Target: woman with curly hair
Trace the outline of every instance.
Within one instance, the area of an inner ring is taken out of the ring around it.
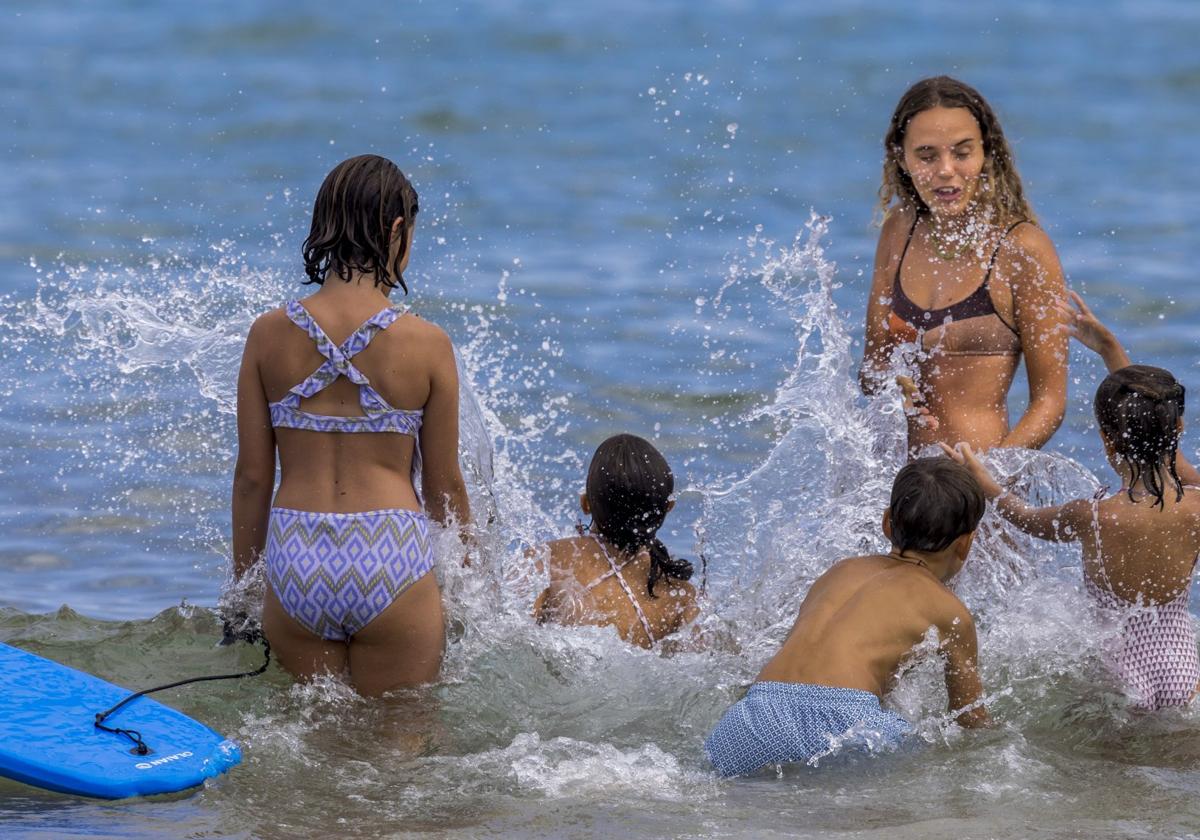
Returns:
[[[898,381],[905,399],[910,453],[937,442],[969,442],[976,450],[997,447],[1039,448],[1048,441],[1063,420],[1066,400],[1067,338],[1058,326],[1056,303],[1065,293],[1063,273],[1051,240],[1035,221],[999,121],[988,103],[973,87],[941,75],[915,83],[900,99],[885,137],[880,208],[884,214],[867,311],[865,354],[860,379],[865,392],[874,393],[890,380]],[[1030,402],[1017,424],[1010,425],[1006,398],[1023,355],[1028,379]]]

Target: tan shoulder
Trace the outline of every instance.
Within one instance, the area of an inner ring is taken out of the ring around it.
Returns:
[[[255,347],[261,342],[274,343],[275,338],[292,325],[284,308],[277,308],[262,314],[253,321],[247,336],[247,348]]]
[[[443,328],[414,314],[408,314],[402,320],[404,341],[416,346],[421,357],[435,364],[448,364],[454,359],[454,347],[451,339]]]
[[[936,614],[935,621],[941,631],[959,632],[964,631],[974,632],[974,619],[967,607],[956,595],[943,585],[939,584],[935,588],[937,592],[933,602]]]
[[[287,315],[285,308],[280,307],[268,311],[258,316],[252,324],[251,328],[251,332],[275,329],[291,323]]]
[[[888,211],[881,224],[880,237],[881,241],[886,241],[890,243],[901,241],[906,238],[916,219],[916,209],[909,205],[899,205]]]
[[[1032,222],[1025,222],[1017,225],[1006,238],[1004,243],[1007,248],[1032,257],[1039,262],[1044,262],[1050,259],[1057,259],[1055,247],[1049,235],[1038,225]]]
[[[437,345],[441,345],[448,348],[452,346],[452,342],[447,332],[436,324],[410,311],[403,319],[406,328],[424,341]]]
[[[847,585],[856,586],[858,581],[871,577],[879,569],[879,556],[868,555],[844,558],[836,561],[815,579],[805,596],[806,601],[809,597],[820,597],[829,590],[839,588]]]
[[[578,537],[569,537],[550,541],[545,544],[546,555],[552,567],[560,567],[574,566],[582,560],[593,558],[596,553],[594,545],[590,540]]]
[[[564,549],[568,550],[577,551],[586,547],[586,539],[579,537],[567,537],[549,541],[545,544],[551,551]]]
[[[1059,510],[1059,518],[1064,529],[1073,532],[1076,537],[1086,528],[1091,519],[1093,502],[1089,499],[1081,498],[1065,503]]]

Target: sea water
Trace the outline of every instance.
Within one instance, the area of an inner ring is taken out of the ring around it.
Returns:
[[[368,703],[332,679],[297,688],[277,669],[255,680],[178,689],[164,699],[243,743],[245,763],[192,796],[101,805],[0,782],[0,823],[6,833],[38,836],[889,837],[1200,837],[1200,723],[1191,709],[1148,718],[1131,714],[1097,665],[1105,635],[1081,597],[1078,549],[1035,543],[990,520],[956,588],[976,616],[993,730],[965,734],[950,723],[935,661],[907,670],[889,703],[917,725],[914,747],[874,760],[841,755],[830,766],[728,782],[712,777],[699,751],[703,736],[781,642],[809,583],[837,557],[883,547],[878,521],[903,450],[903,422],[892,395],[863,399],[855,382],[875,231],[870,225],[885,123],[904,86],[926,74],[949,71],[981,87],[1001,113],[1031,199],[1069,274],[1140,359],[1195,377],[1194,207],[1200,20],[1190,6],[1015,3],[999,11],[939,4],[917,11],[869,1],[827,10],[766,4],[430,4],[353,10],[206,4],[191,10],[110,3],[12,7],[0,32],[6,166],[0,169],[0,419],[7,443],[0,451],[0,639],[133,687],[254,667],[256,649],[214,647],[228,566],[228,493],[235,447],[233,386],[245,331],[257,313],[305,292],[298,255],[314,190],[333,163],[364,150],[387,154],[412,173],[421,197],[409,303],[455,338],[463,374],[463,465],[486,548],[481,563],[462,569],[449,536],[440,538],[450,637],[443,681],[430,688]],[[523,558],[526,545],[572,532],[586,464],[596,443],[617,430],[651,437],[675,467],[679,501],[662,534],[675,552],[705,561],[707,650],[668,657],[630,648],[602,629],[535,628],[527,615],[540,581]],[[998,452],[993,464],[1045,503],[1077,497],[1109,482],[1089,412],[1101,366],[1075,348],[1068,419],[1044,453]],[[1020,375],[1011,400],[1015,417],[1025,403]]]

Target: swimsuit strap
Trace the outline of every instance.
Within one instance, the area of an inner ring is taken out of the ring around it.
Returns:
[[[999,251],[1003,243],[1015,228],[1029,221],[1025,219],[1021,219],[1009,226],[999,239],[990,257],[982,286],[986,288],[992,272]],[[906,238],[905,244],[898,262],[894,280],[894,285],[899,288],[902,265],[914,235],[916,227],[922,217],[919,211],[915,216]]]
[[[1012,230],[1028,220],[1019,220],[1006,229],[993,249],[983,281],[965,298],[947,306],[930,309],[914,304],[904,290],[901,281],[902,264],[922,214],[918,214],[910,230],[896,270],[893,287],[892,311],[919,330],[929,318],[941,314],[943,322],[948,317],[958,321],[986,315],[995,315],[1012,333],[1017,334],[1015,327],[1000,317],[991,298],[989,281],[1000,247]],[[935,322],[928,326],[939,326]]]
[[[1117,594],[1108,576],[1104,565],[1103,550],[1100,531],[1099,510],[1099,504],[1107,494],[1108,486],[1103,486],[1092,496],[1091,503],[1093,526],[1097,548],[1096,560],[1098,572],[1107,590],[1106,594],[1115,599],[1120,603],[1130,603]],[[1182,592],[1172,600],[1155,606],[1160,607],[1170,605],[1184,598],[1185,604],[1190,595],[1190,585],[1184,587]],[[1085,573],[1085,584],[1089,582]],[[1092,581],[1093,587],[1096,582]]]
[[[304,330],[314,342],[318,351],[327,359],[313,374],[291,389],[281,403],[298,408],[300,399],[311,397],[325,388],[340,376],[344,376],[359,387],[361,407],[368,415],[393,410],[371,385],[368,379],[350,360],[368,346],[376,334],[389,326],[403,314],[403,306],[387,306],[366,321],[338,346],[334,343],[299,301],[290,301],[286,307],[286,314],[291,321]]]
[[[1091,500],[1092,519],[1097,551],[1096,558],[1098,570],[1109,593],[1115,596],[1116,594],[1107,575],[1104,565],[1099,516],[1099,503],[1106,496],[1108,489],[1106,485],[1096,491]]]
[[[595,586],[611,577],[615,577],[634,608],[642,625],[652,645],[656,642],[655,636],[640,604],[632,590],[619,572],[632,563],[637,558],[631,558],[619,566],[615,562],[608,552],[606,547],[600,539],[592,534],[592,537],[600,548],[609,565],[610,569],[585,587],[585,592],[590,592]]]
[[[637,558],[631,558],[618,566],[608,553],[606,548],[600,540],[593,535],[590,535],[600,547],[610,567],[611,568],[585,586],[584,591],[589,592],[601,583],[614,576],[618,576],[619,572],[632,563]]]
[[[897,265],[894,280],[894,287],[901,290],[901,285],[900,278],[902,266],[908,250],[913,239],[916,227],[922,215],[918,212],[914,216],[913,222],[908,232],[904,247]]]
[[[584,587],[584,593],[590,592],[598,585],[612,577],[617,573],[618,569],[614,567],[598,577]],[[622,565],[620,568],[624,568],[625,565],[633,561],[627,561],[627,563]]]
[[[982,288],[987,288],[994,265],[1000,249],[1007,238],[1016,227],[1027,222],[1027,219],[1022,219],[1015,222],[1007,228],[998,241],[991,255],[982,285]]]

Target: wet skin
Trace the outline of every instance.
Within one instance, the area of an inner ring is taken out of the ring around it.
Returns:
[[[332,433],[272,427],[268,408],[325,362],[311,339],[278,309],[261,316],[250,329],[238,382],[238,456],[233,489],[234,574],[243,575],[264,551],[270,506],[335,513],[391,509],[422,510],[410,477],[416,443],[410,436],[393,433]],[[324,673],[346,676],[358,692],[371,697],[394,689],[430,682],[439,674],[445,642],[441,596],[435,577],[430,573],[407,589],[348,642],[329,641],[316,636],[285,612],[274,592],[268,591],[263,606],[263,628],[282,665],[303,680]],[[352,362],[392,407],[424,411],[420,440],[425,511],[434,521],[468,523],[469,506],[458,462],[458,378],[451,342],[440,328],[412,315],[405,315],[377,335]],[[340,342],[390,302],[371,277],[361,276],[346,282],[332,277],[302,304],[333,342]],[[301,400],[301,410],[324,415],[361,416],[358,386],[342,377],[311,398]],[[274,490],[276,452],[280,466],[280,486]]]
[[[986,160],[979,126],[967,109],[935,107],[913,117],[905,137],[902,164],[929,211],[918,221],[906,254],[905,243],[917,212],[913,207],[897,207],[885,220],[878,245],[867,314],[866,347],[862,376],[864,391],[876,391],[883,380],[902,374],[914,380],[914,407],[908,418],[909,446],[914,451],[932,443],[967,441],[979,449],[1001,446],[1041,447],[1061,424],[1066,402],[1066,337],[1060,330],[1056,302],[1065,291],[1061,267],[1048,236],[1033,224],[1022,224],[1001,242],[1006,226],[987,223],[981,200],[988,188],[983,176]],[[992,302],[1000,319],[1016,328],[1026,365],[1030,395],[1029,406],[1013,428],[1008,421],[1007,398],[1020,358],[1012,355],[948,355],[933,348],[902,369],[891,369],[891,357],[902,341],[887,328],[892,285],[903,255],[902,289],[915,304],[926,309],[942,308],[965,299],[982,284],[992,252],[997,253],[989,284]]]

